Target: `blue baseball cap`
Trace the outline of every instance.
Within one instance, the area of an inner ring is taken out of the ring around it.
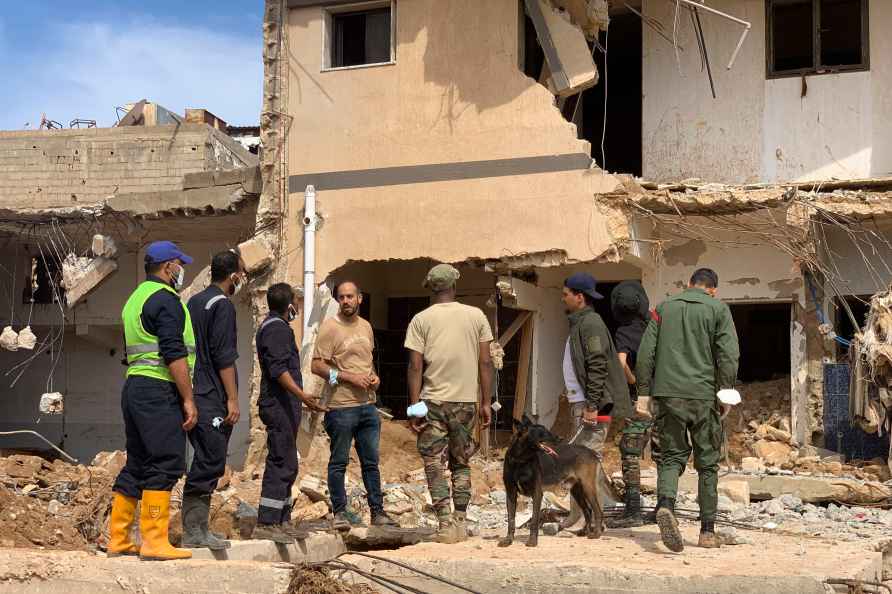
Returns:
[[[595,299],[602,299],[605,297],[596,291],[596,279],[588,273],[576,273],[566,279],[565,284],[566,287],[575,291],[584,293]]]
[[[145,259],[146,263],[161,263],[177,259],[181,260],[184,265],[193,264],[193,259],[184,253],[171,241],[158,241],[152,243],[146,248]]]

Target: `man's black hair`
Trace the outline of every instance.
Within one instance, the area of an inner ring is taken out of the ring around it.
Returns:
[[[694,272],[690,280],[690,286],[701,286],[710,289],[718,288],[718,275],[714,270],[707,268],[700,268]]]
[[[211,264],[211,282],[216,283],[226,280],[232,274],[239,273],[240,267],[239,256],[231,250],[228,250],[217,253],[213,258]]]
[[[287,283],[277,283],[268,288],[267,295],[267,302],[269,310],[275,313],[282,314],[286,313],[288,306],[293,303],[294,295],[292,287]]]
[[[595,307],[596,300],[587,293],[568,287],[567,288],[575,295],[582,295],[587,306],[593,308]]]
[[[146,259],[144,263],[144,268],[146,275],[155,275],[159,272],[161,268],[167,262],[153,262],[147,259]]]
[[[352,284],[356,289],[358,295],[362,295],[361,289],[357,282],[352,280],[347,279],[338,282],[335,286],[333,291],[333,295],[335,298],[335,300],[339,299],[339,290],[342,285],[348,284]]]

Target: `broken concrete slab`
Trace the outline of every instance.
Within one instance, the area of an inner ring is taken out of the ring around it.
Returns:
[[[555,9],[548,0],[526,0],[527,10],[533,22],[551,74],[549,85],[553,93],[560,96],[569,96],[597,84],[599,76],[584,34],[578,26],[573,24],[567,14]]]
[[[207,549],[193,549],[193,559],[239,561],[285,562],[295,564],[324,562],[335,558],[347,550],[343,540],[340,535],[328,533],[311,533],[306,539],[290,545],[281,545],[265,540],[231,540],[231,548],[221,551],[211,551]]]
[[[86,258],[79,258],[71,254],[63,262],[63,285],[65,289],[65,295],[68,308],[72,308],[92,291],[110,275],[117,270],[117,264],[115,260],[104,257],[98,257],[91,260]]]
[[[437,532],[431,528],[392,528],[376,526],[370,527],[359,527],[353,528],[343,536],[347,547],[354,550],[392,549],[416,544],[431,539]]]
[[[805,503],[824,503],[833,501],[854,504],[881,500],[888,495],[888,489],[880,483],[866,483],[852,479],[837,477],[815,477],[791,475],[749,475],[732,473],[719,478],[719,484],[737,481],[746,481],[749,486],[751,500],[756,501],[774,499],[789,493],[799,498]],[[693,493],[697,493],[697,473],[686,473],[679,478],[679,490]]]
[[[162,592],[169,594],[255,594],[259,592],[274,594],[287,594],[293,569],[290,565],[235,561],[227,563],[225,572],[216,561],[197,559],[164,562],[163,564],[143,562],[134,557],[108,558],[84,552],[43,551],[16,549],[0,549],[0,594],[17,594],[24,591],[34,594],[106,594]]]

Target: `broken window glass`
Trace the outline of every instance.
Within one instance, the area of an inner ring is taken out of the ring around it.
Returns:
[[[774,42],[774,71],[787,71],[813,68],[814,64],[813,51],[813,37],[814,29],[812,0],[800,0],[793,2],[776,2],[772,8],[772,38]]]

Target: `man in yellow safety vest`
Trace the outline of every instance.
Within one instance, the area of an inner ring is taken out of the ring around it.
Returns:
[[[108,548],[108,556],[137,555],[144,559],[165,560],[191,558],[191,551],[173,547],[168,539],[170,491],[185,471],[186,432],[193,428],[198,418],[192,390],[192,374],[195,358],[195,340],[189,312],[177,293],[184,282],[184,266],[193,263],[172,241],[158,241],[147,246],[145,258],[146,278],[129,297],[122,311],[126,351],[127,369],[121,404],[125,425],[127,462],[115,481]],[[138,500],[141,500],[140,523],[142,544],[139,548],[129,539]]]

